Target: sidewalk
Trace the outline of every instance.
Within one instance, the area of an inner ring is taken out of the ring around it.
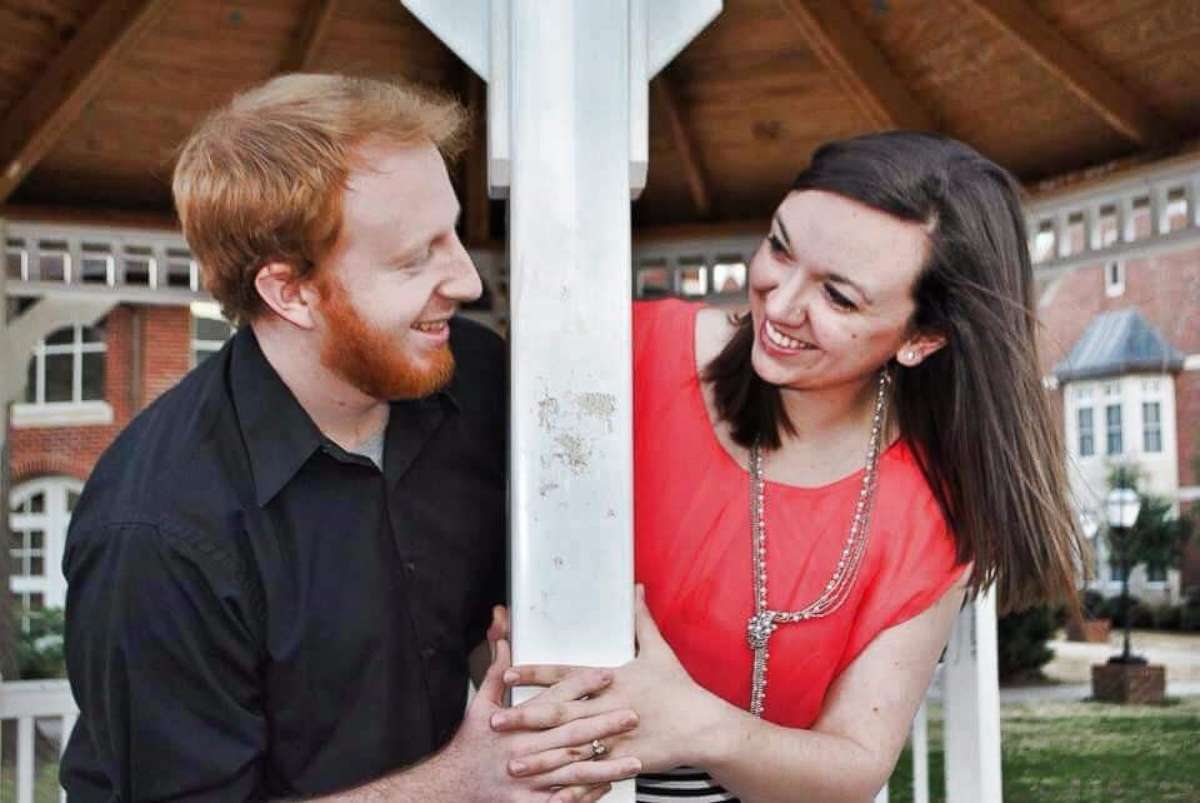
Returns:
[[[1044,674],[1053,683],[1019,687],[1000,688],[1001,704],[1026,702],[1083,700],[1091,696],[1090,677],[1091,665],[1104,663],[1112,656],[1120,653],[1123,645],[1121,631],[1114,631],[1107,645],[1054,640],[1047,643],[1056,655],[1044,668]],[[1134,630],[1132,634],[1133,652],[1167,668],[1167,695],[1173,697],[1200,696],[1200,634]]]

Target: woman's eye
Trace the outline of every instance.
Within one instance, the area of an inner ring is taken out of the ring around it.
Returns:
[[[770,233],[767,238],[769,248],[773,254],[780,255],[784,255],[787,253],[787,249],[781,240],[773,233]]]
[[[846,310],[852,310],[857,308],[854,302],[836,289],[832,284],[826,283],[825,288],[826,293],[832,303],[839,308]]]

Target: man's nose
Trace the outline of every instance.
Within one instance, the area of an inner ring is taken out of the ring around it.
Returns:
[[[471,302],[479,298],[482,293],[482,283],[478,272],[468,252],[461,242],[456,242],[455,253],[450,256],[449,275],[443,283],[441,289],[442,294],[448,298],[463,303]]]

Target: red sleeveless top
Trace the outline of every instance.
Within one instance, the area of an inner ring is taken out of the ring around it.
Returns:
[[[695,681],[732,704],[746,709],[749,703],[752,655],[745,636],[747,618],[754,612],[748,474],[719,443],[709,421],[695,360],[695,321],[700,305],[666,300],[635,303],[633,317],[634,379],[636,578],[646,586],[647,602],[667,641]],[[926,610],[950,588],[965,568],[956,562],[954,543],[943,516],[909,448],[901,440],[882,454],[867,552],[846,604],[825,618],[781,626],[771,639],[765,719],[783,725],[807,729],[818,719],[828,687],[879,633]],[[797,611],[817,598],[832,575],[845,541],[862,478],[861,470],[822,487],[797,487],[766,481],[765,504],[770,608]]]

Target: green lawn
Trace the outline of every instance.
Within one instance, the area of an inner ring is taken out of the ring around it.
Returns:
[[[1200,803],[1200,698],[1190,698],[1164,707],[1124,706],[1095,703],[1043,703],[1003,707],[1002,713],[1004,803]],[[930,714],[930,757],[931,801],[944,801],[941,710],[935,707]],[[892,780],[890,799],[893,803],[912,803],[911,756],[905,749]],[[36,803],[57,802],[56,766],[48,760],[40,765],[35,797]],[[15,802],[8,742],[0,772],[0,803]]]
[[[1002,710],[1004,803],[1135,803],[1200,802],[1200,698],[1191,698],[1165,706],[1124,706],[1096,703],[1043,703],[1007,706]],[[941,710],[930,710],[930,757],[931,801],[944,801]],[[913,799],[911,785],[911,757],[906,747],[892,780],[889,799],[895,803],[909,803]]]

